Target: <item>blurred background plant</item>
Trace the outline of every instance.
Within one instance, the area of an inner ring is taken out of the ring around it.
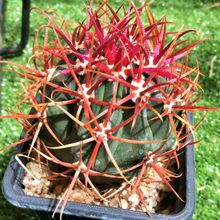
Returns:
[[[190,65],[195,66],[197,61],[199,62],[200,70],[204,75],[201,78],[201,84],[205,92],[199,104],[202,105],[220,107],[220,14],[220,8],[217,1],[211,0],[199,0],[195,1],[185,0],[174,1],[170,0],[165,1],[161,0],[151,1],[151,8],[158,20],[163,14],[167,15],[167,20],[176,22],[180,28],[183,24],[186,29],[197,29],[200,38],[207,36],[210,38],[198,46],[190,57]],[[193,219],[217,219],[220,215],[220,165],[219,161],[220,153],[220,148],[217,146],[220,142],[220,121],[219,112],[210,112],[204,122],[197,131],[197,139],[203,139],[196,147],[196,171],[197,175],[196,184],[197,189],[196,210]],[[61,1],[51,0],[46,1],[42,0],[32,1],[32,7],[38,7],[50,13],[56,12],[63,17],[74,22],[81,21],[86,15],[86,11],[82,9],[86,4],[79,0],[65,0]],[[6,0],[5,11],[4,36],[4,45],[8,46],[15,42],[17,42],[20,36],[20,26],[21,0],[14,0],[12,1]],[[20,79],[14,74],[3,71],[2,94],[2,114],[7,113],[7,107],[11,107],[15,101],[17,94],[21,88]],[[0,193],[0,220],[15,220],[19,219],[28,220],[34,220],[39,219],[36,214],[30,211],[17,209],[12,206],[5,201],[4,197]],[[18,139],[22,128],[11,119],[0,121],[0,148]],[[12,59],[13,61],[24,64],[28,62],[28,59],[31,55],[32,42],[38,26],[45,22],[44,17],[40,15],[35,11],[31,11],[30,34],[29,42],[24,51],[23,55]],[[10,151],[0,152],[0,182],[10,157]],[[129,0],[109,0],[109,3],[115,8],[123,2],[127,4]],[[198,120],[196,114],[194,120]],[[97,5],[100,1],[96,0]]]

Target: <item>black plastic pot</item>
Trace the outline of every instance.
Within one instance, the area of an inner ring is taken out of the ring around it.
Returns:
[[[173,204],[174,209],[172,213],[167,215],[163,214],[154,214],[150,220],[175,220],[173,219],[184,220],[191,219],[194,211],[195,205],[195,183],[194,160],[194,150],[193,146],[188,146],[182,153],[180,159],[182,170],[179,172],[184,174],[176,181],[175,188],[178,193],[185,201],[184,203],[176,199]],[[41,219],[46,219],[46,215],[50,219],[51,214],[57,202],[51,199],[28,196],[24,194],[22,187],[22,179],[24,171],[20,166],[16,160],[14,156],[12,156],[4,176],[2,188],[4,196],[9,202],[15,206],[35,210],[44,215]],[[124,220],[132,219],[139,220],[150,219],[145,213],[141,212],[127,210],[108,207],[102,206],[98,206],[80,203],[68,202],[65,208],[64,213],[64,219],[107,219]],[[21,151],[25,146],[17,146],[15,154]]]

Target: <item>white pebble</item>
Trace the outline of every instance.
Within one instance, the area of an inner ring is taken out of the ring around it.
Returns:
[[[139,204],[139,200],[138,195],[134,193],[134,195],[133,193],[130,197],[129,195],[128,201],[132,202],[133,204],[131,205],[138,205]]]
[[[122,209],[127,209],[128,207],[128,202],[124,199],[121,200],[121,205]]]

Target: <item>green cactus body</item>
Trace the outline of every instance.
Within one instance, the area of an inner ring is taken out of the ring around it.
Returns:
[[[162,153],[172,148],[175,142],[175,138],[171,128],[170,122],[168,118],[164,117],[162,122],[160,119],[150,120],[157,115],[147,108],[144,108],[137,116],[135,124],[132,129],[132,122],[129,123],[112,133],[112,135],[122,138],[134,140],[166,140],[161,150]],[[75,122],[71,119],[61,110],[55,106],[50,106],[47,110],[47,118],[48,124],[58,139],[64,144],[68,144],[84,140],[87,138],[91,137],[91,135],[86,128],[77,126]],[[109,139],[108,144],[114,158],[121,170],[126,169],[142,161],[145,156],[146,158],[146,152],[153,151],[159,148],[162,143],[148,144],[130,144]],[[94,165],[93,170],[104,173],[117,175],[118,173],[107,153],[105,148],[102,144],[98,152]],[[115,81],[106,80],[101,83],[94,93],[94,97],[95,99],[111,103],[112,99]],[[64,149],[52,150],[52,151],[57,157],[63,161],[72,163],[79,161],[80,151],[80,146],[77,147]],[[134,114],[134,108],[127,109],[115,109],[112,114],[108,123],[111,128],[121,123],[126,120]],[[59,75],[55,74],[59,72],[59,67],[55,72],[52,82],[60,86],[66,86],[70,89],[77,91],[77,86],[71,77]],[[48,86],[46,92],[47,96],[54,101],[67,101],[75,98],[74,96],[69,94],[52,92],[54,89]],[[47,146],[56,146],[60,145],[52,136],[45,126],[41,130],[39,136]],[[82,155],[84,163],[87,164],[97,141],[95,141],[82,145]],[[62,107],[72,115],[75,116],[78,109],[82,103],[78,102],[70,105],[63,105]],[[91,102],[90,106],[95,116],[99,115],[103,111],[108,107],[100,105]],[[126,96],[128,92],[120,83],[118,86],[116,100],[119,100]],[[159,112],[163,112],[163,104],[160,104],[151,102],[150,104]],[[79,118],[81,122],[86,123],[86,118],[82,111]],[[134,107],[135,103],[130,100],[124,105]],[[86,76],[79,76],[78,78],[83,85]],[[106,116],[98,118],[98,123],[101,124],[104,120]]]

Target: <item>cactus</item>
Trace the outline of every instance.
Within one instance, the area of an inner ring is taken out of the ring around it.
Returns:
[[[139,110],[140,103],[134,99],[126,101],[123,105],[116,104],[136,91],[119,84],[113,80],[109,80],[104,77],[95,78],[92,82],[92,85],[86,86],[85,81],[87,76],[77,76],[89,103],[89,106],[93,112],[96,122],[91,123],[92,133],[86,125],[90,120],[86,119],[84,103],[84,99],[80,98],[72,105],[67,104],[61,106],[82,123],[78,124],[65,114],[63,110],[56,106],[49,106],[46,111],[47,122],[50,128],[58,140],[55,139],[46,126],[43,126],[39,134],[40,139],[50,148],[53,148],[53,152],[57,157],[66,162],[72,163],[78,161],[80,157],[80,147],[82,147],[82,154],[83,160],[86,165],[93,164],[93,169],[99,172],[105,172],[109,174],[117,174],[118,172],[104,146],[104,142],[108,143],[108,147],[118,166],[123,170],[128,168],[142,161],[146,155],[146,151],[153,151],[159,148],[163,142],[165,142],[159,152],[164,152],[169,150],[175,145],[175,137],[168,118],[164,116],[163,121],[159,118],[152,120],[151,119],[158,115],[144,106]],[[76,91],[81,94],[74,80],[69,76],[65,76],[62,83],[62,72],[61,67],[57,67],[51,80],[54,84]],[[49,97],[50,102],[68,101],[76,98],[75,96],[59,92],[53,94],[53,88],[46,87],[46,96]],[[150,106],[161,115],[163,108],[163,102],[149,101]],[[58,150],[60,143],[64,145],[70,145],[79,141],[78,146],[72,148],[62,149]],[[161,94],[152,91],[151,97],[156,98],[160,98]],[[99,149],[93,159],[92,155],[96,146]],[[80,142],[93,138],[91,142],[84,144]],[[91,88],[98,83],[98,88]],[[100,146],[97,145],[98,141],[101,142]],[[122,139],[127,139],[130,143]],[[99,117],[104,112],[103,116]]]
[[[194,30],[180,31],[174,34],[173,40],[165,46],[165,38],[170,33],[166,31],[167,22],[165,17],[156,22],[150,10],[146,8],[149,22],[147,26],[142,23],[141,15],[146,7],[142,6],[138,9],[132,4],[128,10],[124,12],[123,18],[119,18],[119,12],[115,11],[105,2],[99,7],[97,11],[93,11],[91,5],[88,9],[88,16],[85,24],[81,24],[74,29],[73,34],[66,33],[47,15],[57,37],[56,42],[59,46],[44,48],[43,53],[52,60],[57,59],[57,63],[46,68],[49,73],[48,84],[38,91],[45,103],[58,103],[53,106],[47,106],[44,111],[47,119],[39,132],[39,138],[54,155],[62,161],[75,164],[81,157],[88,173],[92,170],[102,173],[113,175],[117,178],[119,173],[124,179],[137,174],[139,169],[130,169],[146,158],[146,152],[156,152],[160,154],[168,152],[172,155],[176,154],[176,149],[180,149],[184,144],[181,128],[178,133],[177,127],[186,126],[192,127],[187,121],[185,112],[191,108],[191,98],[194,94],[193,90],[197,87],[198,69],[191,69],[187,66],[176,62],[179,59],[187,55],[193,47],[203,40],[199,40],[186,46],[181,46],[185,41],[178,40],[184,35]],[[64,46],[60,43],[60,38],[65,42]],[[68,104],[57,104],[64,101]],[[122,171],[129,169],[128,173]],[[195,74],[194,80],[190,79]],[[60,88],[66,89],[61,91]]]
[[[189,144],[189,137],[204,118],[204,116],[194,127],[187,119],[187,112],[194,112],[198,110],[215,110],[215,108],[204,107],[195,105],[201,96],[200,87],[198,81],[200,73],[198,67],[192,68],[188,66],[188,55],[194,47],[206,39],[201,39],[187,44],[189,39],[181,39],[188,33],[194,33],[194,30],[181,30],[174,32],[167,31],[167,25],[172,24],[163,17],[158,21],[156,21],[149,7],[143,4],[138,8],[131,2],[127,10],[123,5],[115,11],[105,0],[97,9],[93,10],[91,2],[87,9],[87,19],[70,31],[71,24],[56,15],[49,15],[39,9],[35,9],[48,18],[47,25],[40,27],[33,46],[32,66],[24,66],[9,61],[5,62],[14,66],[11,71],[15,72],[26,79],[26,85],[22,100],[17,106],[23,103],[31,110],[29,114],[24,114],[19,109],[17,113],[11,111],[12,115],[0,117],[16,118],[25,129],[26,133],[20,143],[32,140],[28,154],[32,152],[37,152],[39,161],[43,158],[68,169],[61,175],[74,173],[70,187],[74,186],[78,178],[89,184],[102,199],[102,195],[95,188],[94,183],[102,183],[104,178],[110,184],[123,181],[137,189],[139,181],[145,179],[143,171],[147,166],[151,166],[172,191],[178,196],[169,181],[173,175],[157,165],[157,161],[175,159],[179,167],[178,152]],[[38,38],[43,28],[45,29],[43,44]],[[144,25],[141,17],[145,15],[149,24]],[[130,183],[131,177],[136,177],[136,183]],[[67,195],[63,200],[67,200]]]

